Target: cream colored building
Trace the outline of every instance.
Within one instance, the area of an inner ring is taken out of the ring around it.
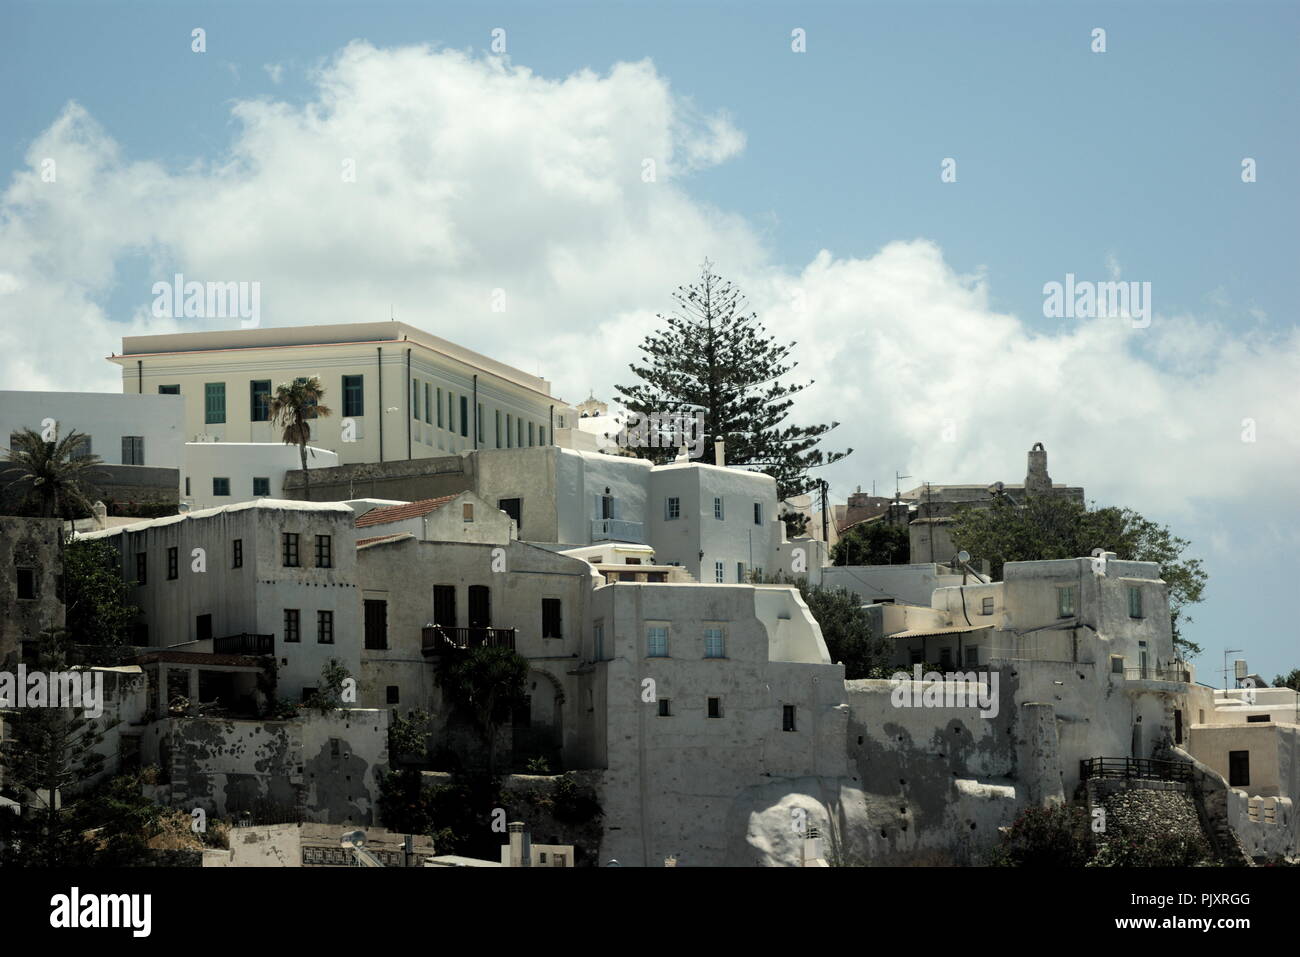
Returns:
[[[572,429],[577,413],[551,394],[551,383],[401,322],[390,321],[123,337],[122,353],[108,358],[122,368],[123,393],[184,395],[186,441],[271,442],[279,440],[266,410],[278,384],[300,377],[318,376],[325,388],[325,403],[334,413],[313,427],[312,445],[336,452],[342,465],[432,457],[474,449],[541,446],[553,443],[555,430]]]

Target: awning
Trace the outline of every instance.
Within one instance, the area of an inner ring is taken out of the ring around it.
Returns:
[[[901,632],[888,636],[895,639],[904,638],[920,638],[964,634],[986,630],[993,626],[959,626],[911,630]]]

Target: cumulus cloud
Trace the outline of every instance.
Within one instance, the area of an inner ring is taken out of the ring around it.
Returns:
[[[1054,477],[1103,496],[1191,509],[1199,498],[1228,495],[1243,501],[1283,488],[1299,457],[1290,389],[1300,374],[1297,336],[1226,329],[1206,318],[1157,314],[1145,330],[1119,320],[1063,320],[1046,332],[989,306],[994,276],[956,274],[934,242],[895,242],[865,258],[838,258],[829,250],[796,269],[775,262],[762,240],[765,228],[691,195],[690,173],[734,159],[746,138],[724,111],[708,111],[677,94],[649,61],[548,79],[505,60],[417,46],[381,50],[357,41],[314,71],[315,97],[300,105],[266,97],[236,101],[229,149],[179,169],[129,157],[83,108],[71,103],[35,141],[0,201],[0,374],[7,388],[117,390],[116,369],[102,360],[128,334],[202,328],[203,323],[150,317],[151,284],[179,272],[197,280],[260,281],[264,325],[346,322],[396,317],[554,380],[558,394],[573,401],[627,380],[626,367],[674,288],[691,280],[706,255],[740,284],[772,332],[798,340],[799,374],[817,380],[796,405],[797,419],[841,421],[828,445],[859,450],[829,478],[846,485],[890,478],[895,468],[938,482],[1018,480],[1030,442],[1046,443]],[[1246,419],[1254,420],[1256,442],[1242,442]],[[504,292],[505,312],[491,311],[495,290]],[[57,165],[53,183],[41,174],[47,158]]]

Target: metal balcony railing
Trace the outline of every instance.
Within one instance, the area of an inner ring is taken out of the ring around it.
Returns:
[[[1193,780],[1193,767],[1189,762],[1167,761],[1154,759],[1098,757],[1080,760],[1080,777],[1083,782],[1092,779],[1134,779],[1172,781],[1190,784]]]
[[[274,655],[274,636],[270,634],[262,634],[243,633],[228,636],[213,638],[213,652],[221,654],[266,655]]]
[[[1189,670],[1180,668],[1159,668],[1149,667],[1147,668],[1125,668],[1124,675],[1126,680],[1152,680],[1187,683],[1191,683],[1191,675]]]
[[[515,645],[515,629],[511,628],[429,626],[422,629],[422,653],[426,655],[436,655],[448,650],[457,649],[461,650],[479,647],[501,647],[513,649]]]
[[[644,540],[643,529],[643,523],[611,519],[594,519],[591,523],[591,536],[592,542],[606,541],[618,541],[636,544],[642,544]]]

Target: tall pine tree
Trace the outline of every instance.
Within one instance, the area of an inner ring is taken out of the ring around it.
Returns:
[[[781,500],[804,493],[818,485],[808,470],[836,462],[853,451],[824,453],[814,447],[837,423],[807,426],[784,425],[795,396],[813,382],[794,384],[781,381],[798,364],[788,358],[796,342],[781,346],[765,329],[736,286],[718,276],[706,259],[699,281],[672,294],[678,308],[667,316],[658,315],[667,328],[646,337],[640,347],[645,365],[630,364],[641,383],[617,386],[621,405],[640,416],[703,415],[705,436],[703,462],[715,463],[714,438],[724,438],[726,463],[765,472],[776,479]],[[648,449],[639,453],[660,462],[672,461],[675,449]]]

